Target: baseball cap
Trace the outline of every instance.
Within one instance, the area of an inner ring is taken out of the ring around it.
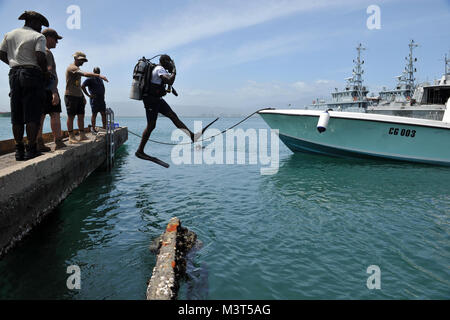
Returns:
[[[54,29],[49,28],[42,30],[42,34],[47,37],[53,37],[59,40],[63,38],[63,37],[58,34]]]
[[[74,58],[78,60],[84,60],[86,62],[88,61],[85,54],[83,52],[77,51],[79,52],[75,52],[73,55]]]

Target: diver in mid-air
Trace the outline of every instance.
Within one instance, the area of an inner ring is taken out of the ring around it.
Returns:
[[[144,151],[145,146],[148,141],[150,136],[156,125],[158,113],[162,114],[170,119],[176,127],[188,134],[193,142],[197,141],[207,128],[219,118],[215,120],[207,126],[200,132],[195,134],[190,130],[186,126],[179,118],[163,98],[168,92],[172,92],[175,96],[179,96],[172,86],[176,77],[176,68],[174,62],[169,55],[164,54],[160,56],[159,65],[155,65],[144,58],[140,60],[136,66],[134,74],[134,79],[138,79],[140,73],[142,81],[142,93],[142,97],[133,97],[133,90],[130,98],[137,99],[142,98],[146,111],[147,125],[143,133],[140,144],[135,154],[138,158],[155,162],[165,167],[170,165],[154,157],[147,155]]]

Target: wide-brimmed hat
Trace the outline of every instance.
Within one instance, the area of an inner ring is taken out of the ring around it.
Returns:
[[[56,30],[49,28],[42,30],[42,34],[47,37],[54,37],[54,38],[59,40],[63,38],[63,37],[59,35],[56,31]]]
[[[88,61],[85,54],[82,52],[75,52],[73,55],[73,57],[77,60],[82,60],[86,62]]]
[[[29,21],[30,20],[38,20],[41,24],[42,25],[46,27],[49,27],[49,23],[47,19],[41,14],[37,12],[33,11],[25,11],[24,13],[20,15],[18,19],[21,20]]]

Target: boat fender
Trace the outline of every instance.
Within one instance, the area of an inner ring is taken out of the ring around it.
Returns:
[[[449,98],[446,104],[446,108],[444,113],[442,121],[448,123],[450,123],[450,98]]]
[[[317,130],[320,132],[318,133],[322,133],[326,131],[330,116],[327,110],[320,114],[319,120],[317,124]]]

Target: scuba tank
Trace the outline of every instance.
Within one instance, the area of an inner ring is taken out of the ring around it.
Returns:
[[[146,74],[148,70],[150,63],[144,56],[143,58],[139,59],[139,60],[134,69],[133,74],[133,78],[131,86],[130,97],[131,99],[138,100],[142,100],[144,87],[146,83]]]
[[[144,57],[140,58],[133,71],[133,77],[130,94],[130,99],[138,100],[142,100],[144,95],[146,96],[148,95],[157,97],[161,97],[171,92],[177,96],[177,92],[173,89],[171,85],[167,87],[163,83],[159,85],[151,83],[152,72],[157,65],[151,62],[151,60],[161,55],[157,55],[148,60]],[[172,72],[175,68],[175,65],[172,59]]]

